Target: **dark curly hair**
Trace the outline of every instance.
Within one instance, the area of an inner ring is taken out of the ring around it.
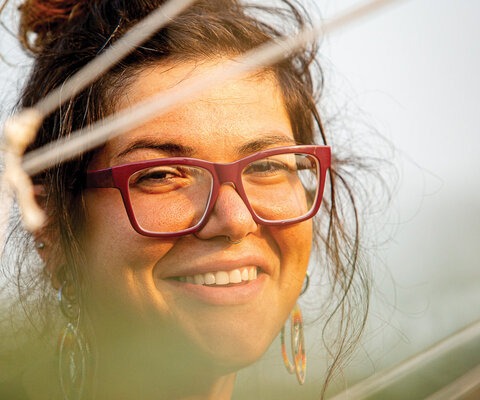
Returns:
[[[310,23],[304,10],[292,0],[281,0],[276,8],[257,4],[247,5],[239,0],[199,0],[131,53],[102,77],[45,119],[30,150],[38,148],[60,137],[67,137],[74,131],[87,126],[111,114],[112,101],[140,71],[163,60],[178,63],[221,56],[235,56],[271,40],[294,34]],[[21,16],[19,37],[24,48],[33,58],[33,69],[21,95],[19,108],[31,107],[111,45],[141,19],[162,4],[164,0],[25,0],[20,7]],[[316,222],[316,246],[317,258],[329,275],[332,287],[332,314],[325,318],[326,328],[331,334],[331,325],[337,324],[335,340],[324,339],[332,360],[325,378],[325,387],[358,339],[365,322],[368,299],[368,286],[365,273],[361,268],[359,221],[355,195],[348,182],[352,161],[346,156],[342,158],[334,153],[320,220]],[[95,150],[39,174],[33,179],[45,188],[44,201],[49,212],[47,229],[56,232],[59,239],[52,257],[62,253],[66,263],[56,271],[57,281],[72,280],[81,303],[84,278],[81,267],[85,262],[78,237],[86,217],[82,196],[86,168]],[[298,144],[328,143],[317,106],[322,91],[323,77],[317,62],[317,46],[312,44],[297,51],[282,61],[268,68],[278,81],[290,119],[295,139]],[[20,257],[17,261],[17,286],[21,289],[19,295],[29,316],[32,312],[31,302],[26,301],[33,292],[43,292],[42,307],[37,303],[35,308],[45,315],[55,315],[48,289],[48,277],[41,271],[21,286],[32,257]],[[43,318],[36,328],[41,335],[50,330],[55,318]],[[12,233],[12,239],[26,236]]]

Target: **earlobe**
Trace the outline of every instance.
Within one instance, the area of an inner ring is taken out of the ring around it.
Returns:
[[[57,270],[59,265],[61,265],[61,258],[58,247],[53,245],[53,243],[59,243],[58,235],[55,231],[49,224],[47,219],[46,225],[34,233],[35,244],[35,248],[37,252],[44,264],[44,268],[45,272],[50,279],[52,286],[57,290],[60,286],[57,277]],[[47,207],[47,192],[45,186],[42,184],[34,184],[34,192],[37,203],[44,211],[48,216]]]
[[[44,226],[35,232],[34,231],[35,246],[36,250],[43,262],[47,265],[48,259],[48,255],[51,250],[50,244],[52,239],[47,236],[51,236],[47,232],[47,226]],[[37,203],[46,214],[47,193],[44,184],[33,184],[35,199]]]

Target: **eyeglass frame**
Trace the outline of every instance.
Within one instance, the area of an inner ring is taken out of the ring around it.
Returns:
[[[318,212],[323,196],[326,174],[331,165],[331,147],[324,145],[295,145],[272,148],[256,152],[233,162],[227,163],[219,163],[188,157],[177,157],[159,158],[124,164],[98,170],[90,170],[86,172],[85,188],[115,188],[119,190],[131,225],[136,232],[144,236],[162,238],[173,238],[197,232],[203,228],[217,201],[221,186],[227,183],[231,183],[249,211],[254,221],[259,224],[269,226],[279,226],[297,223],[310,219]],[[211,192],[203,216],[194,226],[177,232],[154,232],[143,229],[138,223],[131,203],[129,185],[129,179],[135,173],[143,169],[157,166],[174,164],[196,166],[207,170],[213,178]],[[247,165],[256,160],[280,154],[289,154],[293,153],[306,154],[314,157],[319,167],[318,187],[313,205],[308,213],[302,216],[285,220],[272,221],[261,218],[253,209],[243,186],[241,174]]]

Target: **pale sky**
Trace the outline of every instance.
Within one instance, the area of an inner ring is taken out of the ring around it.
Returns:
[[[394,194],[385,231],[393,234],[393,238],[381,246],[380,259],[374,264],[377,290],[371,325],[377,327],[385,320],[390,320],[382,333],[366,341],[367,350],[377,366],[388,365],[417,351],[480,318],[480,263],[477,252],[480,241],[480,168],[479,159],[480,65],[480,2],[468,0],[406,0],[389,7],[380,14],[328,38],[323,47],[332,87],[327,90],[337,103],[349,105],[358,112],[360,126],[367,121],[398,148],[393,160],[400,177],[398,189]],[[328,15],[356,1],[321,1]]]
[[[469,0],[405,0],[324,40],[321,53],[326,76],[325,103],[331,110],[337,108],[346,113],[345,128],[360,132],[368,125],[390,141],[397,150],[392,160],[399,175],[399,183],[384,221],[385,227],[378,234],[379,238],[391,237],[380,248],[374,265],[376,278],[375,305],[371,326],[376,327],[386,318],[390,321],[381,334],[367,336],[365,343],[369,356],[379,367],[391,364],[450,334],[465,325],[480,318],[480,262],[476,251],[480,240],[480,167],[478,154],[480,147],[479,121],[480,65],[480,2]],[[2,31],[0,38],[0,52],[5,59],[17,65],[12,67],[0,62],[0,121],[4,121],[7,111],[13,104],[18,81],[26,72],[11,39]],[[359,1],[343,0],[319,0],[315,2],[325,18]],[[384,345],[379,347],[378,335]]]

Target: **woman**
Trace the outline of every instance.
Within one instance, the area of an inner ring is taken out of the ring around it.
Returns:
[[[301,51],[274,66],[222,84],[86,154],[34,177],[38,200],[48,216],[48,222],[34,238],[46,274],[36,277],[38,283],[50,280],[44,289],[41,314],[39,356],[27,355],[27,367],[21,365],[8,380],[10,391],[20,398],[175,399],[229,399],[232,395],[236,372],[261,357],[292,313],[295,365],[286,364],[291,372],[296,369],[300,382],[305,374],[300,312],[295,305],[305,282],[315,231],[319,251],[317,268],[325,269],[332,278],[332,291],[336,309],[343,313],[338,341],[346,343],[333,350],[332,368],[355,339],[348,339],[349,309],[348,297],[357,265],[358,236],[350,237],[336,206],[336,196],[348,187],[340,175],[340,160],[334,158],[329,175],[330,151],[326,146],[313,146],[315,135],[327,143],[316,105],[311,69],[316,48]],[[187,80],[210,73],[217,65],[284,33],[258,16],[261,10],[273,13],[294,31],[306,24],[300,12],[285,0],[278,9],[248,7],[235,0],[200,0],[132,53],[90,87],[45,120],[30,151]],[[123,35],[135,23],[161,4],[161,0],[60,2],[52,0],[30,0],[20,6],[22,43],[34,58],[34,66],[19,103],[21,108],[31,106]],[[327,175],[328,186],[315,230],[312,218],[319,208]],[[350,205],[356,229],[356,212],[352,194],[348,192]],[[57,355],[51,346],[60,331]],[[25,302],[29,294],[21,292],[20,299]],[[58,302],[50,300],[56,291]]]

